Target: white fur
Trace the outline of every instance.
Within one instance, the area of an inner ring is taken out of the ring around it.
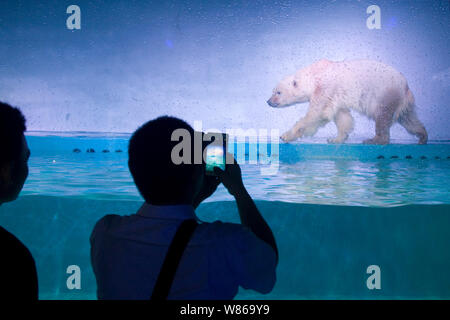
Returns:
[[[420,139],[420,143],[426,143],[427,137],[426,130],[416,116],[414,98],[403,75],[392,67],[376,61],[366,60],[358,60],[338,62],[333,62],[326,60],[321,60],[282,80],[273,91],[273,95],[268,101],[269,106],[278,108],[309,101],[310,105],[307,114],[295,124],[293,128],[285,133],[280,137],[286,142],[291,141],[303,136],[310,136],[315,134],[318,128],[330,121],[334,121],[338,130],[337,138],[329,139],[329,143],[342,143],[347,139],[348,135],[353,129],[353,119],[348,109],[353,109],[376,121],[377,132],[374,138],[364,142],[369,143],[383,144],[389,142],[389,129],[394,121],[398,121],[411,133],[417,135]]]

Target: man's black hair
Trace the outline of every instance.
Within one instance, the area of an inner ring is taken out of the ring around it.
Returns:
[[[193,156],[193,141],[194,131],[192,127],[184,121],[177,118],[167,116],[163,116],[156,119],[149,121],[136,130],[129,141],[129,159],[128,164],[135,183],[140,193],[146,201],[151,204],[175,204],[186,203],[186,195],[190,194],[194,185],[196,165],[190,164],[175,164],[171,158],[172,150],[180,141],[171,141],[172,133],[177,129],[185,129],[189,132],[191,139],[191,164]]]
[[[0,165],[4,164],[8,162],[18,160],[20,156],[22,148],[22,139],[23,135],[26,130],[26,122],[24,117],[20,110],[6,103],[0,102]]]

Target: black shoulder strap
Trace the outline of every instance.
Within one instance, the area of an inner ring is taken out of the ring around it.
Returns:
[[[169,293],[179,264],[184,251],[188,243],[198,224],[194,219],[189,219],[182,222],[177,231],[170,245],[158,277],[154,287],[151,299],[154,300],[163,300],[167,299]]]

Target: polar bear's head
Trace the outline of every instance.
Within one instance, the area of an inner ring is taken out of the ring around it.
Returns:
[[[289,76],[281,81],[273,91],[271,98],[266,102],[272,107],[277,108],[286,107],[298,103],[303,103],[309,101],[315,90],[319,87],[320,81],[320,76],[333,62],[326,59],[322,59],[305,68],[302,69],[293,75]]]
[[[308,101],[310,97],[313,90],[311,82],[306,72],[301,72],[301,71],[296,74],[287,77],[280,82],[273,91],[273,94],[267,102],[271,107],[278,108],[290,106],[294,104],[306,102]]]

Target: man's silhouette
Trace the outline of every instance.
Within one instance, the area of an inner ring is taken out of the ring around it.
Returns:
[[[24,134],[25,129],[25,118],[19,110],[7,104],[0,102],[0,205],[4,203],[15,200],[18,196],[28,175],[28,161],[30,153]],[[38,288],[37,277],[34,259],[29,251],[20,240],[0,226],[0,286],[1,290],[0,295],[1,299],[22,299],[33,300],[38,298]]]
[[[225,171],[216,168],[217,177],[205,175],[205,164],[174,164],[171,157],[172,149],[180,141],[171,141],[172,133],[177,129],[186,129],[193,138],[194,130],[182,120],[170,117],[160,117],[145,124],[134,133],[129,143],[129,167],[136,185],[145,202],[136,214],[127,216],[107,215],[98,221],[91,235],[91,260],[97,283],[99,299],[149,299],[152,295],[153,289],[170,244],[180,224],[187,219],[197,219],[194,209],[215,191],[221,181],[236,200],[242,224],[223,223],[219,221],[212,223],[199,223],[183,254],[167,299],[231,299],[235,297],[239,286],[265,293],[270,292],[275,284],[278,253],[273,234],[244,187],[238,164],[228,165]]]

